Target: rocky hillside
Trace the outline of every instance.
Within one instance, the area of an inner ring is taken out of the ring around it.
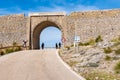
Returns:
[[[90,39],[90,41],[82,43],[79,43],[78,46],[80,48],[76,48],[72,46],[74,45],[68,46],[67,46],[63,49],[60,50],[60,55],[66,63],[68,63],[74,71],[83,76],[88,80],[120,80],[120,37],[114,39],[110,41],[102,40],[102,38],[103,37],[99,36],[95,39]]]

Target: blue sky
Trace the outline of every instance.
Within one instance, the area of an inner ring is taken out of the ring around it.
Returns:
[[[0,3],[0,15],[17,14],[21,13],[25,13],[25,15],[26,15],[31,12],[66,12],[68,14],[72,13],[70,12],[78,11],[76,12],[81,11],[97,10],[110,9],[116,9],[120,8],[120,0],[1,0]],[[51,43],[48,45],[46,44],[47,47],[52,46],[50,47],[54,46],[55,42],[56,42],[60,41],[61,33],[57,30],[54,28],[46,28],[41,35],[42,36],[41,40],[44,42]],[[46,35],[50,35],[48,34],[52,34],[53,37],[49,36],[47,38],[48,41],[45,41],[46,37]]]
[[[45,44],[45,47],[55,47],[55,44],[61,42],[61,35],[62,35],[60,30],[58,28],[54,27],[47,27],[49,28],[45,28],[40,35],[40,46],[42,42]]]
[[[69,14],[70,12],[77,11],[81,11],[96,10],[109,9],[120,8],[120,0],[1,0],[0,3],[0,15],[13,14],[20,13],[24,13],[26,14],[30,12],[57,12],[55,11],[59,12],[63,11]]]

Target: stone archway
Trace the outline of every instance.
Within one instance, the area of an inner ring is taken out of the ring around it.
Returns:
[[[32,48],[35,49],[40,49],[39,45],[40,41],[39,42],[39,37],[43,29],[44,29],[50,26],[53,26],[57,28],[61,31],[62,35],[63,35],[62,31],[63,33],[61,26],[60,25],[55,23],[55,22],[48,21],[44,21],[40,23],[35,27],[35,29],[33,31],[33,40],[32,38],[33,42]]]

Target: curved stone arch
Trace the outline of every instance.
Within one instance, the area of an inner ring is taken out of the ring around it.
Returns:
[[[31,48],[35,49],[39,49],[40,47],[39,46],[40,40],[39,42],[39,37],[43,29],[48,28],[46,27],[52,26],[58,28],[61,32],[63,36],[63,30],[60,24],[56,22],[49,21],[47,20],[48,21],[43,21],[39,23],[34,27],[32,37],[33,35],[33,40],[32,38],[33,42],[33,46],[32,44],[33,47]]]

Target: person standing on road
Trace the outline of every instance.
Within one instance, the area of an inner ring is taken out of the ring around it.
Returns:
[[[61,43],[59,41],[59,50],[61,47]]]
[[[41,44],[42,49],[44,49],[44,43]]]
[[[26,45],[28,41],[27,40],[23,40],[23,46],[26,50],[27,49],[27,45]]]
[[[56,43],[55,47],[56,45],[56,49],[58,49],[58,44]]]

